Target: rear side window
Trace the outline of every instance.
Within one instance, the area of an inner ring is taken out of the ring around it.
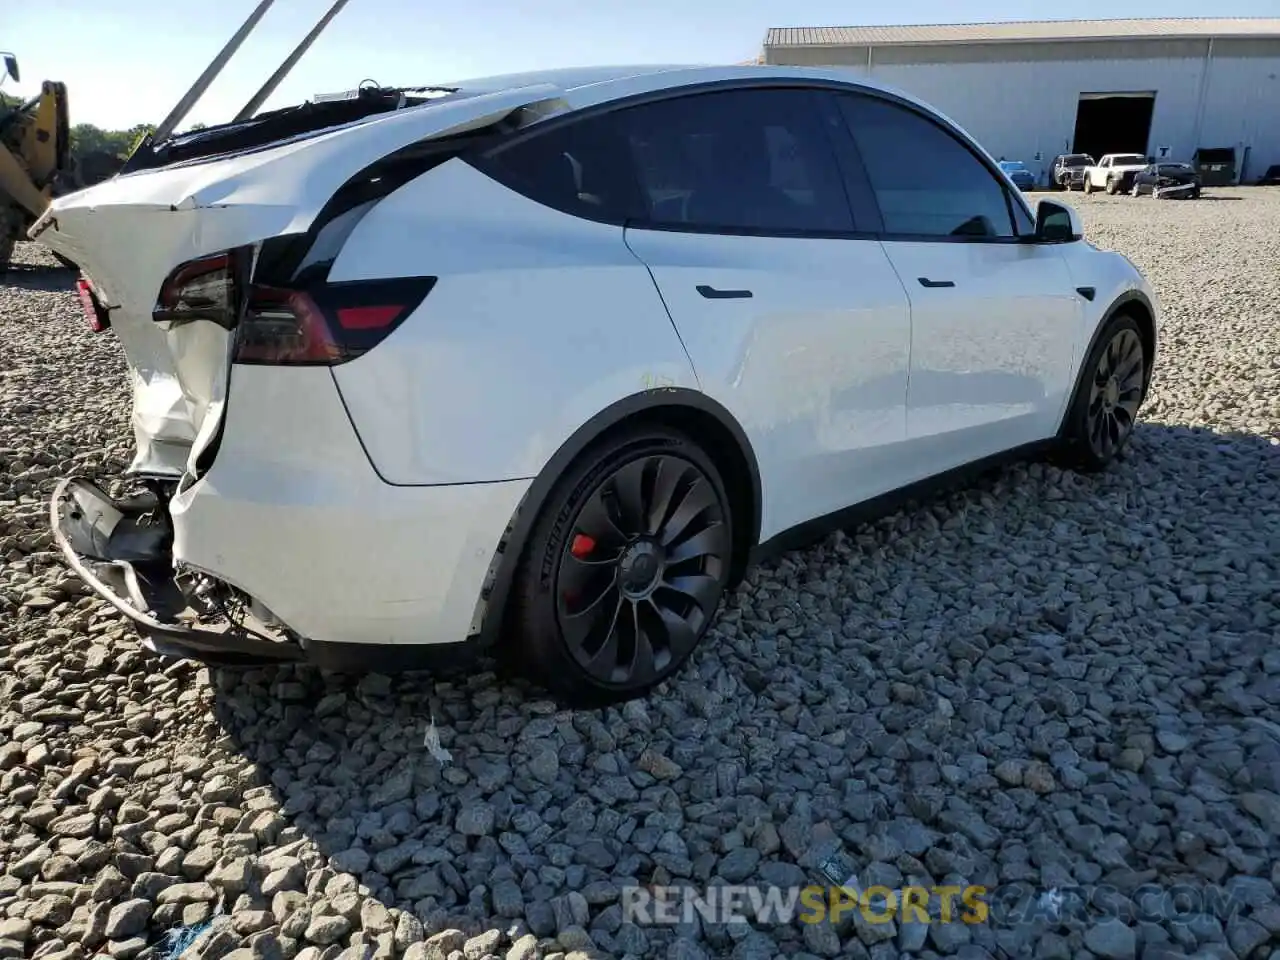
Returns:
[[[616,120],[632,147],[638,177],[648,208],[648,218],[653,225],[711,231],[778,233],[840,233],[853,231],[852,219],[834,155],[810,91],[799,89],[765,89],[755,88],[684,96],[617,111]]]
[[[533,199],[576,216],[702,232],[781,234],[848,233],[854,228],[838,167],[811,94],[806,90],[758,88],[681,96],[621,109],[559,126],[499,150],[479,165],[498,180]]]
[[[630,145],[616,130],[611,115],[602,115],[555,127],[505,147],[479,163],[485,172],[512,189],[539,202],[573,215],[598,220],[620,223],[645,216],[646,209],[636,180]]]
[[[969,148],[939,125],[906,108],[879,98],[851,94],[839,96],[841,111],[863,161],[870,184],[883,216],[885,234],[911,237],[997,239],[1015,236],[1010,202],[1004,186]]]

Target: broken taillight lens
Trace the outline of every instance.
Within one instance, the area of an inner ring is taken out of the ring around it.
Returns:
[[[89,280],[82,276],[76,281],[77,292],[83,311],[92,331],[96,333],[102,332],[110,327],[111,322],[108,309],[101,304]]]
[[[184,263],[173,270],[163,284],[153,311],[153,319],[159,322],[183,323],[199,320],[211,321],[227,329],[235,327],[240,307],[240,292],[250,256],[247,250],[236,249]]]
[[[255,285],[250,287],[244,312],[238,327],[234,358],[237,363],[280,365],[337,365],[359,357],[383,341],[416,309],[437,281],[433,276],[380,280],[327,283],[301,290]]]

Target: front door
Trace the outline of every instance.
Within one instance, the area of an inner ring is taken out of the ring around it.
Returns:
[[[907,435],[923,456],[922,471],[944,469],[1053,435],[1069,390],[1083,301],[1075,290],[1064,258],[1055,245],[1033,243],[1034,225],[1012,187],[962,141],[932,119],[908,107],[869,95],[841,94],[839,108],[856,143],[868,185],[881,214],[883,247],[907,290],[912,310],[912,351],[907,411]]]

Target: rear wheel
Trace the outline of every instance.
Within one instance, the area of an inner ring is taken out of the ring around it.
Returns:
[[[1128,314],[1119,314],[1110,321],[1083,365],[1075,396],[1067,415],[1063,438],[1066,457],[1072,466],[1089,471],[1103,469],[1122,452],[1132,435],[1139,407],[1147,390],[1147,362],[1138,323]]]
[[[678,671],[709,628],[728,580],[732,548],[732,513],[723,481],[713,461],[686,435],[660,427],[640,427],[602,441],[582,456],[558,482],[535,525],[517,575],[515,611],[521,652],[537,679],[572,704],[594,706],[639,697]]]
[[[1107,195],[1114,195],[1117,191],[1117,184],[1114,178],[1109,177],[1106,182],[1105,191]]]
[[[1132,196],[1137,197],[1141,195],[1141,191],[1138,183],[1134,182],[1131,187],[1130,191]]]

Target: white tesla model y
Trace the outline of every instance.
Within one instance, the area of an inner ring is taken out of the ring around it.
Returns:
[[[175,137],[162,129],[113,180],[58,200],[31,233],[82,268],[81,297],[91,323],[118,336],[132,373],[137,456],[128,473],[134,492],[115,501],[87,478],[64,479],[51,502],[51,525],[69,564],[164,654],[226,661],[267,658],[362,670],[430,666],[497,643],[571,703],[637,696],[679,669],[711,625],[722,597],[764,551],[811,537],[976,465],[1053,450],[1083,469],[1103,467],[1125,447],[1152,374],[1159,311],[1151,289],[1129,260],[1089,245],[1072,208],[1045,200],[1034,209],[973,139],[923,103],[838,70],[747,67],[577,69],[412,89],[367,88]]]

